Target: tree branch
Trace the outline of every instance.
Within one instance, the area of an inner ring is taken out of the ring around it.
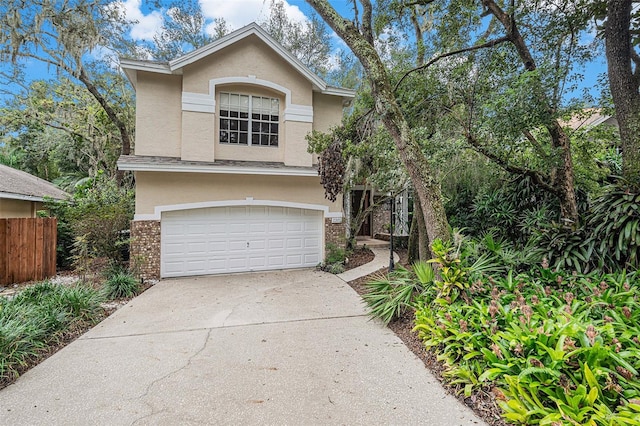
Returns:
[[[374,45],[374,41],[372,25],[372,10],[373,8],[370,0],[360,0],[362,4],[363,8],[362,30],[365,40],[372,46]]]
[[[416,62],[416,66],[421,66],[424,64],[425,52],[425,47],[423,37],[423,33],[418,20],[416,8],[414,7],[411,11],[410,19],[413,25],[415,33],[416,39],[417,49]]]
[[[538,153],[542,158],[547,159],[548,157],[542,146],[529,130],[525,129],[523,131],[524,136],[529,140],[533,147]]]
[[[492,152],[485,146],[478,141],[469,131],[465,130],[465,138],[470,145],[478,152],[488,158],[508,172],[515,174],[527,176],[531,177],[534,182],[543,189],[552,193],[558,195],[558,191],[556,188],[545,181],[545,177],[535,170],[531,170],[526,168],[513,165],[501,157]]]
[[[442,59],[462,53],[493,47],[502,43],[509,41],[509,37],[502,37],[497,39],[486,42],[482,44],[469,47],[445,53],[437,56],[433,58],[427,62],[423,65],[419,66],[408,71],[401,77],[394,87],[394,91],[396,91],[405,79],[411,74],[425,69]]]

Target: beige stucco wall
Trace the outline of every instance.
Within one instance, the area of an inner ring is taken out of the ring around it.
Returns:
[[[333,127],[338,126],[341,122],[343,114],[342,97],[326,95],[316,92],[313,95],[313,101],[314,115],[313,130],[328,132]]]
[[[277,176],[225,174],[136,172],[136,214],[153,214],[155,206],[229,200],[244,200],[248,197],[259,200],[284,201],[327,206],[331,212],[340,212],[342,204],[340,197],[334,204],[326,199],[318,177]]]
[[[183,71],[183,90],[188,92],[201,93],[205,94],[209,92],[209,81],[214,78],[233,77],[254,75],[258,79],[267,80],[288,88],[292,93],[292,104],[312,105],[312,88],[311,83],[294,69],[267,45],[256,36],[252,35],[199,61],[185,67]]]
[[[180,157],[181,153],[182,90],[181,76],[175,76],[151,73],[138,71],[137,76],[136,99],[136,126],[135,155]]]
[[[42,208],[42,203],[31,201],[10,199],[0,198],[0,218],[26,218],[35,217],[35,213]]]
[[[206,113],[187,111],[182,111],[182,130],[181,159],[187,161],[215,161],[213,137],[216,131],[215,119],[214,115]]]
[[[137,71],[137,101],[135,155],[176,157],[184,160],[199,161],[231,160],[281,162],[291,166],[311,166],[315,157],[308,153],[305,136],[313,129],[327,131],[333,126],[340,123],[342,116],[342,97],[324,95],[313,92],[311,83],[256,36],[252,35],[232,45],[183,68],[183,75],[168,75]],[[278,147],[246,146],[219,143],[219,95],[221,91],[272,97],[280,99],[280,131]],[[291,91],[290,103],[313,108],[314,123],[285,120],[285,111],[287,104],[286,94],[268,87],[244,83],[216,84],[214,95],[209,93],[211,80],[228,77],[248,77],[253,75],[258,80],[264,80],[283,86]],[[183,92],[214,96],[216,103],[215,113],[182,111],[182,98]]]
[[[308,144],[305,138],[307,134],[311,132],[312,128],[312,123],[300,122],[287,122],[286,129],[286,140],[290,142],[285,147],[285,156],[284,161],[285,165],[296,166],[303,166],[308,167],[312,166],[312,155],[307,151]]]

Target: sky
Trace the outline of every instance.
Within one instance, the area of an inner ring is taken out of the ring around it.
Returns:
[[[252,22],[264,19],[268,16],[271,0],[199,0],[206,19],[224,18],[232,30],[237,29]],[[139,22],[132,27],[131,36],[134,40],[152,40],[155,32],[162,22],[162,15],[159,11],[149,7],[150,2],[139,0],[122,0],[128,18]],[[572,92],[572,96],[579,96],[584,88],[590,89],[591,94],[596,96],[598,91],[595,87],[599,75],[606,72],[606,64],[603,57],[588,64],[582,72],[584,78],[578,89]],[[314,10],[303,0],[285,0],[284,4],[287,14],[291,20],[303,23]],[[353,16],[351,1],[343,0],[336,0],[331,2],[338,12],[344,16]],[[333,36],[334,48],[343,48],[347,47],[332,30]]]
[[[264,19],[268,16],[271,0],[199,0],[203,13],[207,19],[224,18],[231,30],[237,29],[250,23]],[[137,22],[132,26],[129,36],[135,41],[152,40],[154,35],[162,23],[162,12],[152,6],[153,1],[143,0],[118,0],[122,5],[128,19]],[[285,11],[291,20],[303,23],[314,10],[303,0],[284,0]],[[599,74],[606,72],[606,65],[604,59],[600,59],[588,64],[583,71],[585,78],[574,95],[578,95],[583,88],[590,88],[595,86]],[[53,71],[35,63],[30,69],[29,79],[37,79],[54,77]],[[344,16],[352,16],[352,6],[350,1],[344,0],[333,0],[332,5]],[[346,46],[333,31],[329,31],[333,34],[334,49],[345,49]],[[591,90],[594,95],[596,90]]]

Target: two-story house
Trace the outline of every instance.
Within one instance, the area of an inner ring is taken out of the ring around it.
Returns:
[[[131,256],[141,267],[142,275],[147,278],[168,277],[307,267],[314,267],[323,260],[326,243],[339,243],[345,232],[341,198],[332,203],[326,199],[317,172],[316,158],[307,151],[306,135],[313,130],[327,131],[341,121],[344,106],[355,96],[352,90],[330,86],[275,41],[259,25],[251,24],[190,53],[168,62],[121,59],[121,65],[136,91],[136,129],[135,154],[121,157],[118,162],[119,169],[134,171],[136,186],[136,208],[131,230]]]

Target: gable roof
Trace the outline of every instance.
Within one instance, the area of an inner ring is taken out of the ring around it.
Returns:
[[[61,200],[68,198],[69,194],[61,190],[49,182],[25,172],[4,165],[0,165],[0,198],[4,198],[31,201],[44,201],[45,197]]]
[[[586,108],[581,111],[572,115],[568,120],[561,120],[560,123],[562,126],[566,126],[573,130],[593,128],[602,124],[607,124],[617,126],[617,122],[614,116],[605,114],[601,108]]]
[[[354,90],[328,85],[324,80],[313,72],[267,33],[264,29],[254,22],[193,51],[171,61],[159,61],[139,60],[120,58],[120,65],[135,88],[136,84],[136,71],[142,71],[173,75],[180,75],[184,67],[200,60],[252,35],[256,36],[260,39],[311,83],[315,91],[326,94],[352,98],[356,95]]]

